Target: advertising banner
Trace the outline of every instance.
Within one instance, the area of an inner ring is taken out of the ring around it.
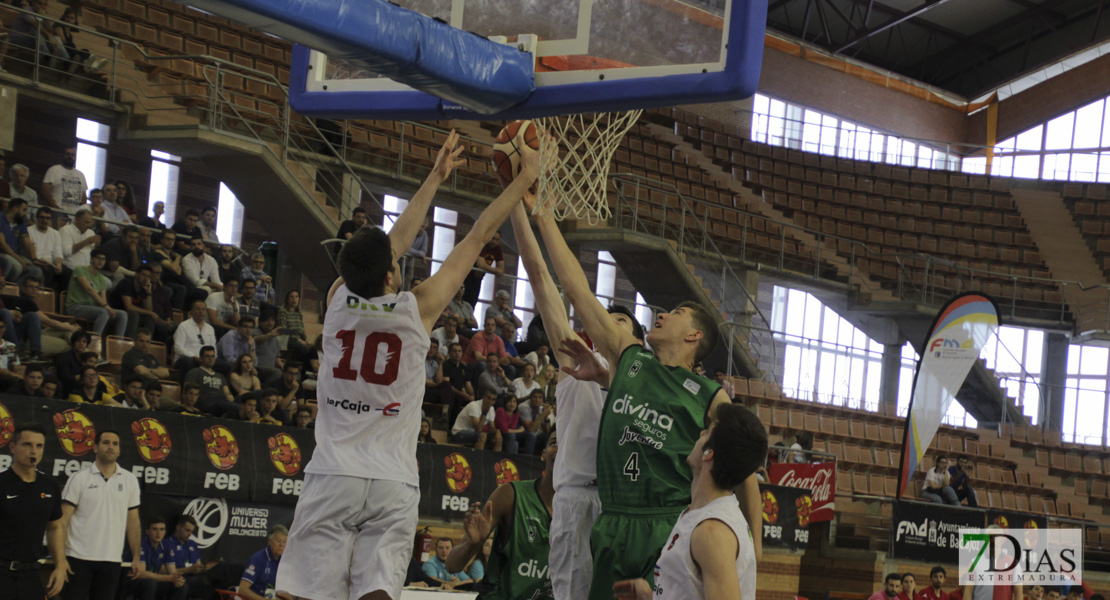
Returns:
[[[769,465],[768,470],[770,483],[781,486],[801,488],[809,490],[812,498],[809,521],[814,522],[831,521],[835,510],[835,479],[836,475],[835,462],[810,464],[802,463],[773,463]]]
[[[420,466],[422,515],[439,517],[446,520],[461,519],[472,502],[485,502],[498,486],[505,483],[539,478],[543,471],[543,465],[539,458],[477,450],[452,446],[420,445],[418,449],[418,461]]]
[[[893,505],[893,526],[891,532],[891,557],[944,564],[957,564],[959,560],[959,529],[964,528],[979,528],[984,526],[986,516],[982,510],[955,507],[938,504],[903,501],[896,501]]]
[[[787,548],[794,550],[802,550],[807,546],[809,538],[808,526],[811,521],[812,500],[808,491],[797,487],[788,487],[765,484],[759,484],[762,499],[763,545]]]

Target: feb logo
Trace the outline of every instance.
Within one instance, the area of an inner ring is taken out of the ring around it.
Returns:
[[[59,440],[64,451],[71,456],[83,456],[94,448],[96,431],[90,419],[85,415],[75,409],[69,409],[60,413],[56,413],[53,418],[54,427]]]
[[[813,502],[811,496],[801,496],[795,500],[796,513],[798,517],[798,525],[801,527],[805,527],[809,524],[811,511]]]
[[[459,493],[465,491],[468,487],[472,478],[472,471],[468,461],[459,453],[453,453],[445,457],[447,485],[452,492]]]
[[[0,403],[0,448],[6,447],[10,442],[14,433],[15,426],[13,418],[7,407]]]
[[[231,431],[222,425],[215,425],[204,430],[202,435],[205,443],[205,451],[210,461],[217,469],[224,470],[230,469],[236,464],[239,453],[238,443]]]
[[[769,524],[776,524],[779,512],[779,505],[775,496],[770,490],[765,490],[762,495],[762,516],[764,521]]]
[[[302,457],[301,451],[295,439],[287,433],[283,432],[269,438],[267,442],[269,449],[270,460],[274,467],[282,474],[286,476],[294,476],[300,472]]]
[[[172,442],[169,432],[161,422],[153,418],[145,417],[137,421],[131,423],[131,429],[140,454],[145,461],[152,463],[160,462],[169,456],[172,448]]]
[[[1009,524],[1008,520],[1004,515],[999,515],[993,520],[993,524],[997,525],[1002,528],[1008,528]]]
[[[494,468],[497,485],[502,485],[506,483],[520,481],[520,477],[518,468],[512,460],[505,458],[495,463]]]

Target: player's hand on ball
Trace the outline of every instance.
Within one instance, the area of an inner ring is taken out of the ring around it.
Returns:
[[[578,380],[595,382],[604,387],[609,384],[609,373],[601,364],[597,357],[581,339],[577,337],[563,339],[559,352],[568,356],[577,363],[577,368],[563,366],[561,370]]]
[[[446,179],[456,167],[466,164],[465,159],[458,159],[465,148],[465,145],[458,143],[459,137],[458,133],[454,130],[452,130],[438,153],[435,164],[432,172],[442,180]]]
[[[464,518],[464,530],[469,541],[474,544],[481,544],[489,536],[492,526],[492,502],[488,501],[484,507],[478,502],[473,503]]]
[[[643,579],[636,579],[634,580],[626,580],[615,583],[613,587],[614,598],[618,600],[651,600],[653,596],[653,591],[650,585]]]

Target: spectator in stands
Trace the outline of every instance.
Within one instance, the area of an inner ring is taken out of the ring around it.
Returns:
[[[159,381],[155,380],[146,380],[143,385],[144,395],[149,406],[154,410],[169,410],[175,406],[181,405],[171,398],[167,397],[164,403],[162,399],[163,387]]]
[[[206,321],[208,314],[206,303],[202,300],[196,300],[191,305],[188,318],[179,324],[174,334],[174,354],[176,358],[175,366],[178,370],[187,371],[196,366],[196,360],[200,355],[201,348],[207,346],[215,347],[216,343],[215,329]]]
[[[101,246],[107,254],[107,271],[112,274],[112,279],[117,282],[127,276],[133,276],[142,263],[139,245],[139,231],[137,227],[129,225],[122,228],[120,235],[109,240]]]
[[[731,378],[728,377],[722,369],[715,369],[714,374],[714,379],[722,388],[731,401],[735,399],[735,390]]]
[[[129,219],[125,222],[136,222],[137,206],[136,200],[133,188],[125,181],[118,179],[110,183],[116,188],[116,197],[115,204],[121,208]]]
[[[111,396],[107,393],[106,386],[101,382],[99,373],[95,367],[87,366],[81,368],[79,384],[74,386],[67,399],[71,402],[95,404],[112,404]]]
[[[510,323],[516,328],[522,327],[522,323],[513,313],[512,307],[510,301],[510,293],[506,290],[500,290],[495,294],[494,303],[486,311],[485,318],[494,318],[499,331],[506,323]]]
[[[200,386],[195,383],[188,382],[183,384],[181,389],[180,406],[172,409],[170,411],[190,416],[212,416],[200,409],[197,405],[200,395]]]
[[[505,349],[510,369],[514,371],[514,375],[520,373],[526,363],[520,356],[516,347],[517,329],[513,324],[508,322],[500,327],[502,341]]]
[[[368,217],[366,211],[360,207],[356,207],[352,212],[352,216],[350,220],[343,221],[336,235],[337,238],[344,240],[350,239],[354,234],[368,223]]]
[[[1039,584],[1034,584],[1030,586],[1030,587],[1026,597],[1027,600],[1041,600],[1044,596],[1044,587]]]
[[[916,587],[916,579],[914,573],[907,572],[902,575],[902,587],[901,591],[898,595],[899,600],[917,600]]]
[[[535,364],[537,374],[541,374],[545,373],[551,365],[549,353],[549,345],[545,342],[540,342],[535,345],[534,350],[522,357],[522,361]],[[552,365],[552,372],[551,377],[542,380],[541,385],[554,378],[554,368]],[[537,375],[537,380],[541,378]]]
[[[227,411],[222,414],[222,418],[235,420],[239,420],[247,422],[258,423],[260,418],[260,414],[258,410],[258,398],[254,395],[247,395],[241,399],[237,409]]]
[[[946,579],[946,571],[944,567],[938,565],[933,567],[930,572],[930,585],[926,587],[920,592],[919,597],[922,600],[949,600],[949,594],[942,589]],[[1033,600],[1040,600],[1039,597]]]
[[[890,573],[885,576],[884,588],[871,595],[868,600],[892,600],[897,597],[901,590],[901,575],[897,573]]]
[[[62,392],[68,394],[70,390],[78,384],[82,368],[80,355],[86,352],[91,341],[91,337],[83,330],[78,330],[71,335],[69,341],[72,348],[58,356],[55,366],[55,372],[62,385]]]
[[[112,406],[137,409],[152,410],[155,408],[147,403],[144,386],[144,379],[138,376],[134,376],[124,381],[124,391],[111,398],[106,404]]]
[[[480,399],[469,403],[460,411],[451,429],[451,442],[466,445],[472,444],[477,449],[487,448],[487,442],[495,451],[500,451],[502,447],[502,440],[501,435],[494,425],[495,415],[493,407],[496,399],[496,393],[491,391],[485,393]]]
[[[243,268],[240,273],[241,282],[252,281],[256,283],[255,293],[255,297],[263,306],[264,310],[267,305],[274,305],[276,298],[276,291],[273,286],[272,277],[265,272],[265,259],[262,254],[256,252],[251,256],[249,265]],[[276,305],[274,309],[276,312]]]
[[[236,328],[236,324],[239,319],[238,282],[237,277],[223,282],[223,291],[211,293],[204,299],[207,307],[209,323],[215,328],[217,337],[221,337],[226,333]]]
[[[262,309],[261,304],[255,296],[256,287],[257,285],[254,280],[242,279],[240,283],[240,293],[237,298],[238,310],[240,317],[250,317],[257,323]]]
[[[89,209],[94,217],[95,221],[92,227],[97,235],[101,235],[104,241],[112,239],[112,232],[108,227],[108,223],[103,219],[106,219],[106,211],[103,205],[103,191],[99,188],[95,188],[89,191]]]
[[[810,462],[811,456],[810,452],[813,448],[814,438],[813,432],[804,431],[797,434],[795,441],[789,448],[795,452],[791,452],[790,462],[797,463],[806,463]]]
[[[314,426],[312,411],[307,407],[301,407],[296,410],[294,417],[294,426],[298,428],[309,428]]]
[[[477,323],[474,316],[474,311],[473,304],[463,299],[465,288],[462,285],[448,304],[445,311],[459,319],[457,328],[461,335],[472,337],[475,329],[477,329]]]
[[[0,389],[8,388],[19,384],[23,378],[23,367],[21,366],[16,345],[5,339],[0,339]],[[3,338],[7,327],[5,323],[0,320],[0,338]]]
[[[451,405],[449,411],[449,422],[453,423],[459,411],[466,405],[476,399],[474,388],[468,376],[466,367],[462,362],[463,347],[456,342],[450,345],[447,359],[443,362],[443,374],[450,383],[452,395]]]
[[[508,360],[502,339],[496,332],[496,323],[494,319],[488,318],[483,321],[485,326],[482,331],[475,334],[470,341],[463,359],[465,363],[472,364],[476,370],[484,370],[487,364],[488,354],[495,353],[498,357],[498,363],[504,366],[508,366]]]
[[[64,264],[72,270],[89,265],[92,250],[101,244],[101,236],[93,229],[94,219],[92,213],[89,209],[77,209],[73,222],[66,225],[59,230],[64,257]]]
[[[248,561],[238,586],[237,593],[245,600],[262,600],[275,597],[275,590],[276,578],[280,560],[285,549],[288,533],[287,527],[280,525],[275,525],[269,529],[267,540],[267,547],[253,555]]]
[[[196,383],[201,390],[198,406],[201,410],[210,414],[221,414],[239,409],[231,392],[225,376],[214,368],[216,361],[216,352],[214,347],[207,345],[200,349],[198,366],[188,371],[184,379],[185,383]]]
[[[543,392],[544,402],[554,405],[556,404],[555,392],[558,382],[557,371],[554,365],[549,363],[542,368],[542,376],[537,378]],[[541,344],[541,348],[546,348],[545,344]]]
[[[9,197],[12,199],[19,198],[24,200],[31,204],[38,204],[38,195],[36,191],[25,185],[29,176],[29,168],[22,164],[14,164],[9,170],[10,181],[9,184]]]
[[[152,208],[153,212],[153,216],[146,216],[142,217],[138,220],[138,224],[143,227],[162,230],[164,231],[167,227],[162,223],[162,219],[165,209],[165,204],[161,200],[154,203]]]
[[[923,499],[933,502],[959,505],[959,500],[951,486],[951,475],[948,469],[948,459],[942,455],[937,455],[935,459],[935,466],[927,472],[922,492]]]
[[[125,312],[128,317],[127,336],[133,338],[140,327],[150,330],[154,338],[163,343],[168,339],[171,325],[162,315],[169,311],[169,300],[164,293],[156,294],[152,266],[140,263],[135,274],[124,278],[108,293],[109,302],[113,309]]]
[[[40,389],[44,380],[43,368],[38,365],[27,366],[22,379],[12,386],[6,389],[4,393],[35,397],[42,397],[42,393]]]
[[[296,360],[302,360],[309,348],[300,307],[300,293],[296,290],[290,290],[285,296],[283,304],[277,311],[277,327],[287,330],[288,340],[288,349]]]
[[[173,328],[172,322],[174,318],[173,308],[174,310],[173,299],[176,291],[164,283],[162,279],[164,271],[162,265],[157,262],[151,262],[147,264],[150,266],[151,293],[153,310],[158,316],[163,321],[170,325],[171,329]],[[168,335],[166,340],[158,340],[164,343],[168,342]]]
[[[242,317],[238,322],[235,328],[226,332],[221,336],[217,345],[217,355],[219,360],[230,365],[232,362],[238,363],[243,355],[251,357],[251,367],[250,372],[254,373],[255,351],[255,341],[253,335],[255,321],[248,317]]]
[[[254,337],[256,352],[256,368],[259,372],[260,379],[265,384],[280,376],[281,369],[285,363],[284,359],[280,356],[281,349],[278,337],[283,334],[283,330],[276,327],[276,316],[274,312],[263,311],[258,322],[258,328]]]
[[[971,485],[971,479],[973,472],[969,457],[964,453],[957,458],[957,464],[949,467],[949,472],[951,476],[950,484],[958,499],[961,503],[966,498],[968,507],[978,507],[977,498],[974,488]]]
[[[544,449],[549,435],[554,425],[554,405],[545,403],[542,391],[538,389],[533,389],[527,402],[520,405],[520,413],[521,421],[527,432],[535,436],[534,448]]]
[[[288,420],[287,413],[277,407],[278,397],[278,392],[272,388],[267,388],[258,393],[257,409],[259,416],[258,422],[263,424],[278,425],[282,425]]]
[[[218,273],[218,264],[214,258],[206,253],[203,239],[194,236],[190,243],[190,252],[182,258],[181,264],[187,283],[196,288],[194,294],[200,298],[222,290],[223,286]]]
[[[425,261],[428,251],[429,236],[427,230],[431,220],[426,215],[410,247],[404,255]]]
[[[1085,588],[1081,585],[1074,585],[1068,588],[1067,596],[1067,600],[1083,600],[1085,593]]]
[[[60,385],[58,379],[52,376],[48,375],[44,377],[43,385],[40,388],[41,397],[47,399],[60,399],[61,397],[59,390]]]
[[[68,284],[70,270],[64,263],[64,255],[60,233],[51,226],[53,214],[49,207],[40,207],[36,212],[34,226],[27,229],[28,235],[27,254],[43,274],[43,281],[48,288],[59,289]]]
[[[1044,594],[1047,600],[1061,600],[1062,595],[1059,589],[1055,587],[1050,587],[1045,588]]]
[[[144,563],[145,569],[134,578],[127,581],[125,588],[129,594],[139,600],[185,600],[189,590],[182,575],[177,572],[174,550],[174,546],[170,541],[165,539],[166,529],[165,519],[155,516],[148,523],[146,533],[141,542],[141,554],[138,560]],[[128,562],[135,560],[129,552],[125,551],[124,560]]]
[[[24,277],[19,287],[19,295],[15,297],[5,295],[3,304],[7,309],[12,321],[12,327],[6,333],[5,338],[21,347],[26,343],[29,353],[26,357],[30,360],[39,360],[42,348],[42,332],[44,327],[73,333],[81,330],[78,325],[57,320],[40,311],[36,300],[42,283],[37,278],[28,275]]]
[[[184,276],[184,272],[181,264],[182,256],[174,250],[177,234],[172,230],[164,230],[152,252],[153,262],[159,264],[163,269],[161,280],[164,285],[172,290],[172,297],[173,307],[179,310],[183,310],[188,295],[187,280]]]
[[[107,291],[111,286],[109,280],[102,272],[106,259],[106,253],[100,247],[91,251],[90,264],[86,267],[75,267],[69,286],[66,307],[67,314],[94,322],[92,331],[103,336],[109,323],[113,324],[112,334],[124,337],[127,328],[128,316],[126,312],[113,310],[107,301]]]
[[[154,262],[153,257],[153,249],[152,241],[154,233],[152,229],[141,227],[137,227],[138,233],[138,250],[141,262],[147,264]]]
[[[203,240],[207,243],[216,244],[220,244],[217,234],[217,225],[218,223],[216,207],[210,205],[203,208],[201,212],[201,221],[199,225]]]
[[[425,387],[424,402],[450,406],[452,396],[450,380],[444,376],[444,364],[447,358],[439,352],[439,343],[437,339],[432,337],[429,344],[429,348],[425,358],[425,372],[426,378]]]
[[[13,199],[8,202],[6,210],[0,215],[0,269],[7,280],[17,283],[24,272],[38,278],[41,282],[42,276],[42,270],[28,258],[19,252],[26,246],[28,238],[26,223],[28,207],[26,201],[19,199]]]
[[[299,407],[305,405],[305,394],[300,382],[301,364],[293,361],[287,361],[282,370],[280,378],[270,384],[279,393],[278,407],[283,411],[294,411]]]
[[[462,583],[469,581],[469,577],[465,572],[449,573],[446,568],[445,562],[454,545],[452,538],[442,537],[437,540],[435,555],[429,558],[424,564],[422,568],[425,574],[443,586],[443,588],[449,590]]]
[[[519,451],[523,454],[531,456],[534,452],[536,436],[533,432],[528,432],[521,423],[517,399],[509,394],[505,399],[504,406],[495,410],[495,425],[503,440],[503,450],[513,455]]]
[[[492,391],[497,397],[511,390],[512,382],[505,373],[505,369],[499,362],[498,353],[492,352],[487,355],[486,362],[486,369],[478,376],[477,390],[480,395]]]
[[[201,560],[198,545],[191,537],[197,526],[197,522],[191,515],[183,514],[177,519],[174,534],[169,540],[174,550],[174,556],[177,573],[183,576],[188,590],[188,597],[208,599],[213,588],[212,582],[204,574],[219,565],[220,561],[211,561],[205,562]]]
[[[500,231],[495,231],[490,241],[485,245],[476,261],[473,269],[468,275],[464,281],[465,292],[463,298],[472,306],[478,301],[482,280],[487,273],[492,273],[496,277],[504,274],[504,258],[500,242],[501,236]]]
[[[517,378],[512,381],[510,390],[513,396],[521,403],[527,402],[533,390],[542,389],[535,377],[535,366],[530,363],[526,363],[523,368],[523,375]]]
[[[229,244],[224,244],[220,246],[217,262],[220,280],[225,283],[232,278],[239,280],[242,270],[244,266],[238,256],[238,250],[233,246]]]
[[[73,214],[84,205],[88,188],[86,177],[81,171],[75,168],[77,155],[76,146],[71,144],[64,148],[61,163],[51,166],[47,171],[44,177],[41,189],[43,203],[55,209],[60,209],[69,214]]]
[[[254,360],[251,353],[243,353],[236,359],[234,367],[229,375],[229,385],[232,392],[236,398],[240,398],[244,394],[253,393],[261,391],[262,387],[259,379],[255,373],[253,368]]]
[[[131,224],[131,220],[125,209],[118,204],[118,189],[114,183],[106,183],[102,189],[104,204],[105,218],[110,222],[105,224],[108,230],[112,235],[119,235],[121,231],[121,225]]]
[[[438,444],[432,434],[432,422],[430,418],[423,418],[421,421],[421,426],[417,441],[419,443]]]
[[[188,255],[191,251],[191,241],[194,239],[200,239],[203,247],[203,233],[199,227],[200,213],[195,209],[186,209],[185,218],[177,221],[170,229],[176,233],[176,244],[174,247],[175,251],[182,255]]]
[[[443,323],[442,327],[433,329],[430,336],[438,342],[439,351],[442,355],[447,356],[450,346],[457,343],[461,345],[462,342],[458,333],[458,317],[454,315],[448,315],[443,318]]]
[[[693,373],[700,376],[705,377],[706,371],[702,363],[698,362],[700,363],[695,364],[693,369]]]

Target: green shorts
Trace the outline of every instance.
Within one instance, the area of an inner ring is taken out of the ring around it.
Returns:
[[[592,528],[590,541],[593,558],[593,573],[591,582],[589,600],[611,600],[613,596],[613,584],[628,579],[644,578],[653,585],[655,565],[671,531],[685,507],[669,507],[638,510],[634,513],[622,511],[613,511],[604,508]]]

